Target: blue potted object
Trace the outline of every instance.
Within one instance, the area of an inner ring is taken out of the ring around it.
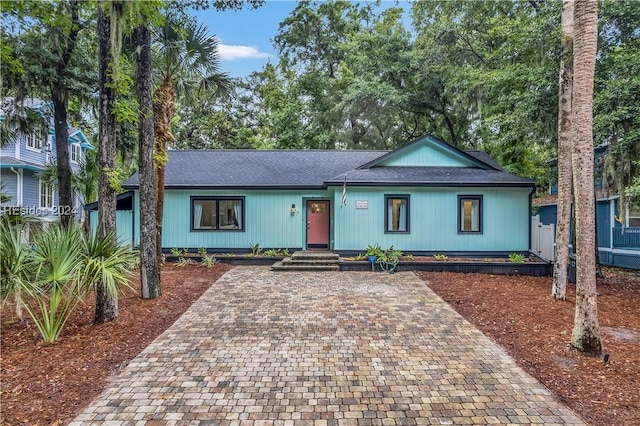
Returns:
[[[374,255],[369,255],[368,258],[369,263],[371,264],[371,269],[373,273],[375,267],[375,263],[377,259],[378,258]]]

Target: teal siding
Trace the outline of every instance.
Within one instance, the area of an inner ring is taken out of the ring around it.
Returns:
[[[367,245],[377,243],[384,247],[393,246],[404,251],[475,251],[527,251],[529,247],[529,188],[383,188],[347,187],[347,206],[341,206],[342,187],[333,187],[326,190],[310,191],[207,191],[166,191],[165,198],[163,248],[196,248],[248,250],[251,243],[258,243],[265,248],[298,248],[306,246],[306,200],[311,199],[329,199],[331,203],[331,246],[334,250],[363,252]],[[245,231],[190,231],[190,196],[245,196]],[[410,194],[410,234],[384,234],[384,194]],[[457,195],[483,195],[483,234],[458,235]],[[135,214],[135,245],[139,245],[139,214]],[[356,201],[367,201],[368,209],[356,209]],[[290,211],[292,203],[296,205],[299,213],[292,215]],[[135,208],[138,212],[138,193],[135,193]]]
[[[131,245],[133,237],[133,219],[132,221],[133,211],[121,210],[116,211],[116,216],[117,238],[122,244]],[[90,212],[89,221],[90,219],[90,230],[93,235],[97,231],[98,223],[98,212],[94,210]]]
[[[380,165],[387,166],[429,166],[456,167],[475,166],[475,163],[453,151],[441,145],[425,139],[423,142],[415,144],[399,152],[394,153],[390,158],[381,162]]]
[[[165,202],[163,226],[163,248],[196,248],[203,247],[210,248],[249,249],[249,243],[259,243],[262,247],[273,248],[298,248],[303,247],[306,232],[304,199],[320,198],[327,199],[331,191],[255,191],[176,191],[172,190],[165,193]],[[243,231],[191,231],[190,226],[191,215],[190,196],[245,196],[245,225]],[[139,245],[139,214],[135,216],[136,237],[136,245]],[[300,212],[292,215],[290,211],[293,203]],[[136,212],[139,204],[139,195],[136,191],[135,198]]]
[[[348,206],[337,209],[335,219],[336,250],[350,250],[363,251],[367,245],[377,243],[384,247],[393,246],[404,251],[527,251],[529,247],[529,189],[459,188],[364,188],[350,187],[348,191]],[[384,194],[411,194],[410,203],[410,234],[384,234]],[[457,195],[483,195],[483,234],[458,234]],[[368,201],[368,209],[356,209],[357,200]],[[336,201],[339,201],[340,193],[336,192]]]

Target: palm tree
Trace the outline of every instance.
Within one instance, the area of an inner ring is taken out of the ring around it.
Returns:
[[[595,63],[597,48],[598,25],[597,2],[593,0],[576,0],[574,14],[574,79],[572,100],[573,136],[573,147],[572,158],[575,194],[577,262],[576,303],[574,324],[571,341],[572,345],[583,352],[593,354],[600,354],[602,349],[601,335],[598,322],[596,289],[595,224],[594,167],[593,132],[593,102]]]
[[[163,26],[156,31],[153,47],[153,65],[159,85],[155,91],[153,99],[155,149],[156,191],[156,224],[158,259],[161,259],[165,166],[167,159],[167,149],[175,140],[171,132],[171,122],[175,114],[176,96],[181,96],[187,104],[193,90],[206,90],[216,94],[228,94],[230,87],[229,76],[220,72],[218,49],[218,41],[214,36],[208,35],[205,26],[170,13],[166,18]]]
[[[573,63],[572,59],[573,39],[573,22],[574,0],[564,0],[562,8],[562,38],[561,42],[562,48],[559,93],[558,142],[558,161],[557,165],[558,175],[558,209],[556,235],[556,254],[553,277],[552,298],[562,300],[566,299],[566,287],[568,275],[568,251],[570,231],[572,190],[571,155],[571,103],[573,79]]]

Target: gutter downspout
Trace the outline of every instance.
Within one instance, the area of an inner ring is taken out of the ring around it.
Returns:
[[[13,167],[11,167],[11,171],[15,173],[16,175],[16,205],[18,206],[22,206],[23,202],[23,176],[22,169],[17,169]]]

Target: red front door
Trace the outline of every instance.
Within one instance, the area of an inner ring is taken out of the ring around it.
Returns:
[[[330,214],[329,201],[324,200],[320,201],[316,200],[317,201],[307,201],[307,248],[329,248],[329,232]]]

